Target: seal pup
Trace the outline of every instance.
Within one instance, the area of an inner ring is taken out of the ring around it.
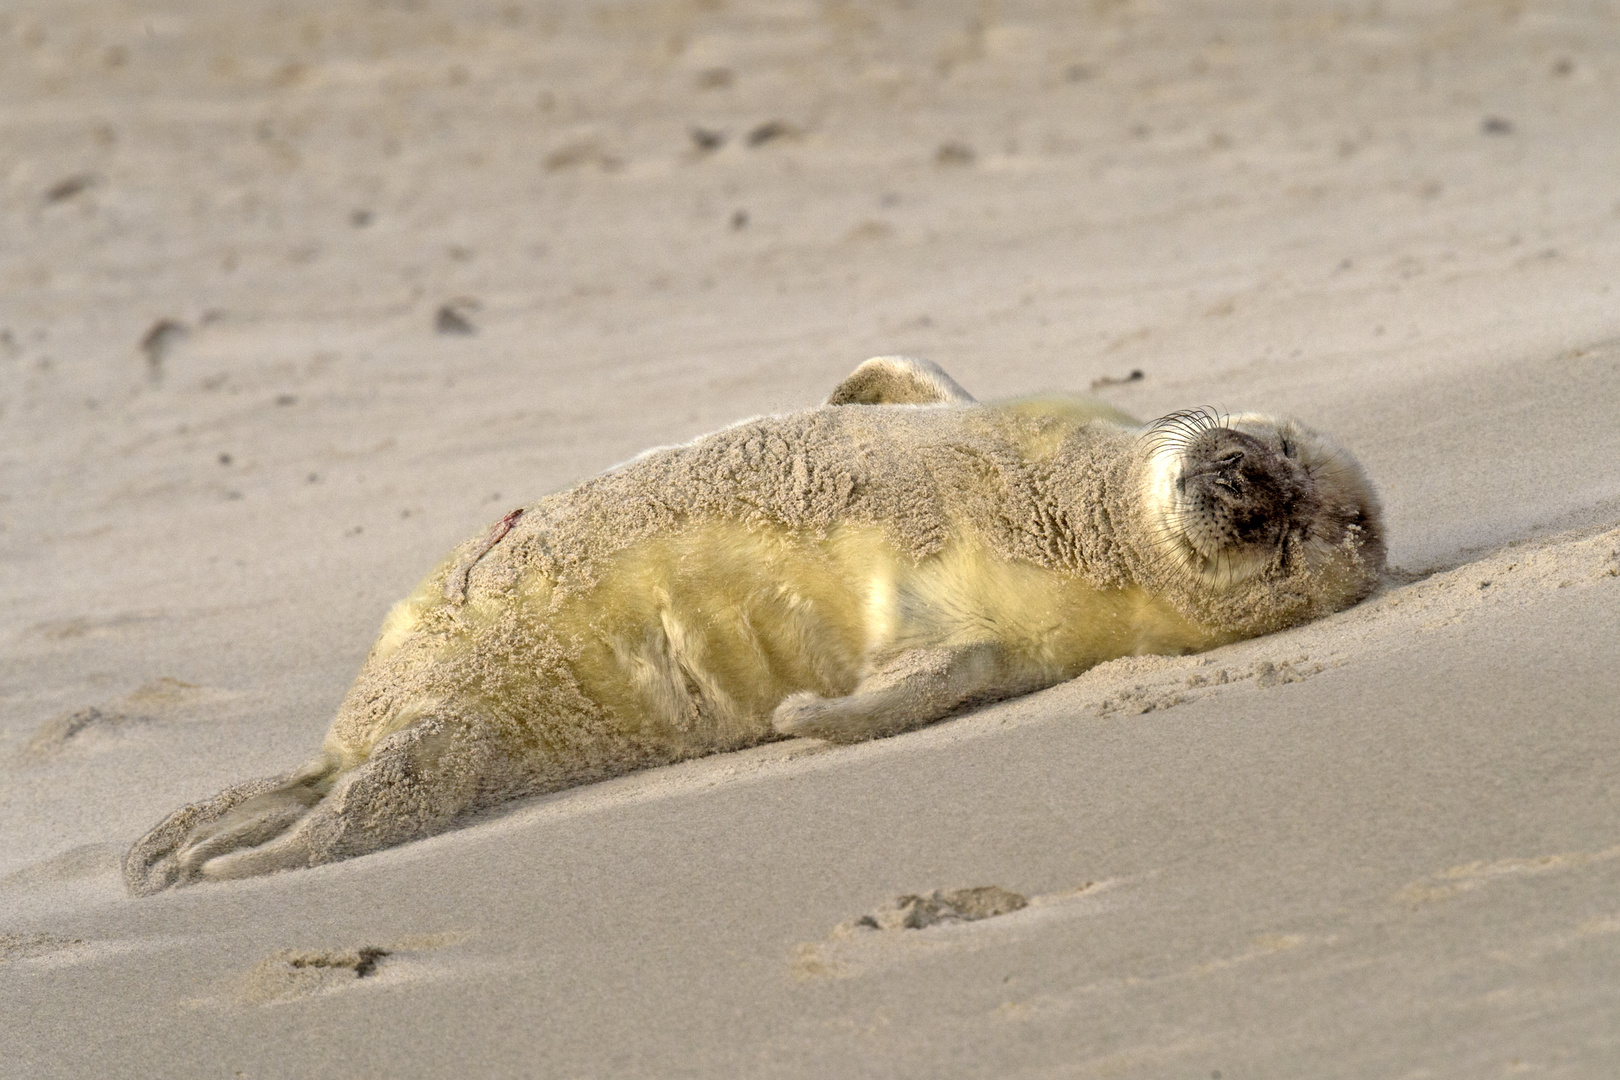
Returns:
[[[1294,421],[1200,410],[1172,414],[1143,427],[1100,401],[1049,397],[980,405],[931,362],[886,356],[864,362],[818,409],[749,419],[682,445],[651,450],[575,487],[515,510],[455,552],[392,610],[314,761],[288,774],[241,784],[175,812],[136,843],[125,859],[126,884],[137,895],[202,878],[234,878],[343,859],[442,831],[503,801],[791,735],[846,742],[903,732],[977,704],[1047,687],[1120,655],[1193,652],[1314,618],[1354,603],[1374,590],[1385,560],[1378,504],[1358,465],[1339,447]]]

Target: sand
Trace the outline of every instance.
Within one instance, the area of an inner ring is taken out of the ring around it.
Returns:
[[[0,24],[0,1076],[632,1076],[1359,1077],[1610,1076],[1620,1069],[1620,531],[1620,124],[1620,34],[1610,4],[1036,4],[275,2],[141,4],[8,0]],[[812,405],[868,354],[927,355],[980,398],[1088,386],[1137,416],[1202,404],[1295,413],[1352,448],[1384,493],[1394,574],[1379,597],[1319,623],[1194,657],[1118,660],[1064,685],[901,737],[841,749],[782,742],[527,802],[476,826],[339,865],[129,899],[116,860],[163,813],[234,781],[294,767],[314,749],[386,611],[443,553],[511,508],[633,455],[749,415]],[[867,928],[861,916],[992,884],[1027,901],[987,917]]]

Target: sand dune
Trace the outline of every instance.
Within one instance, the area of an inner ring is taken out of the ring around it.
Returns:
[[[1620,617],[1620,190],[1620,39],[1611,5],[1043,4],[248,2],[228,5],[13,0],[0,20],[0,1016],[0,1076],[1363,1076],[1612,1075],[1618,1063]],[[751,414],[812,405],[865,356],[928,355],[979,397],[1088,387],[1137,416],[1203,404],[1294,413],[1351,447],[1384,493],[1395,573],[1373,600],[1316,624],[1197,656],[1116,660],[1070,683],[905,736],[840,749],[789,741],[536,799],[464,830],[330,867],[128,899],[116,863],[131,840],[180,802],[298,764],[318,741],[388,607],[442,554],[513,506],[629,457]],[[987,918],[849,930],[900,899],[994,884],[1028,902]]]

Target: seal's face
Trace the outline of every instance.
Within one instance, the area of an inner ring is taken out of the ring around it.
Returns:
[[[1171,559],[1209,585],[1229,586],[1263,575],[1303,574],[1342,577],[1348,603],[1370,590],[1384,559],[1377,501],[1354,459],[1323,437],[1296,422],[1253,413],[1229,417],[1203,410],[1169,415],[1148,427],[1148,501],[1157,537]]]

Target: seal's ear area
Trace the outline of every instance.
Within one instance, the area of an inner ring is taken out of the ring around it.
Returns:
[[[975,400],[935,363],[924,359],[900,356],[881,356],[866,360],[848,377],[836,387],[824,404],[831,406],[855,404],[870,405],[921,405],[974,404]]]

